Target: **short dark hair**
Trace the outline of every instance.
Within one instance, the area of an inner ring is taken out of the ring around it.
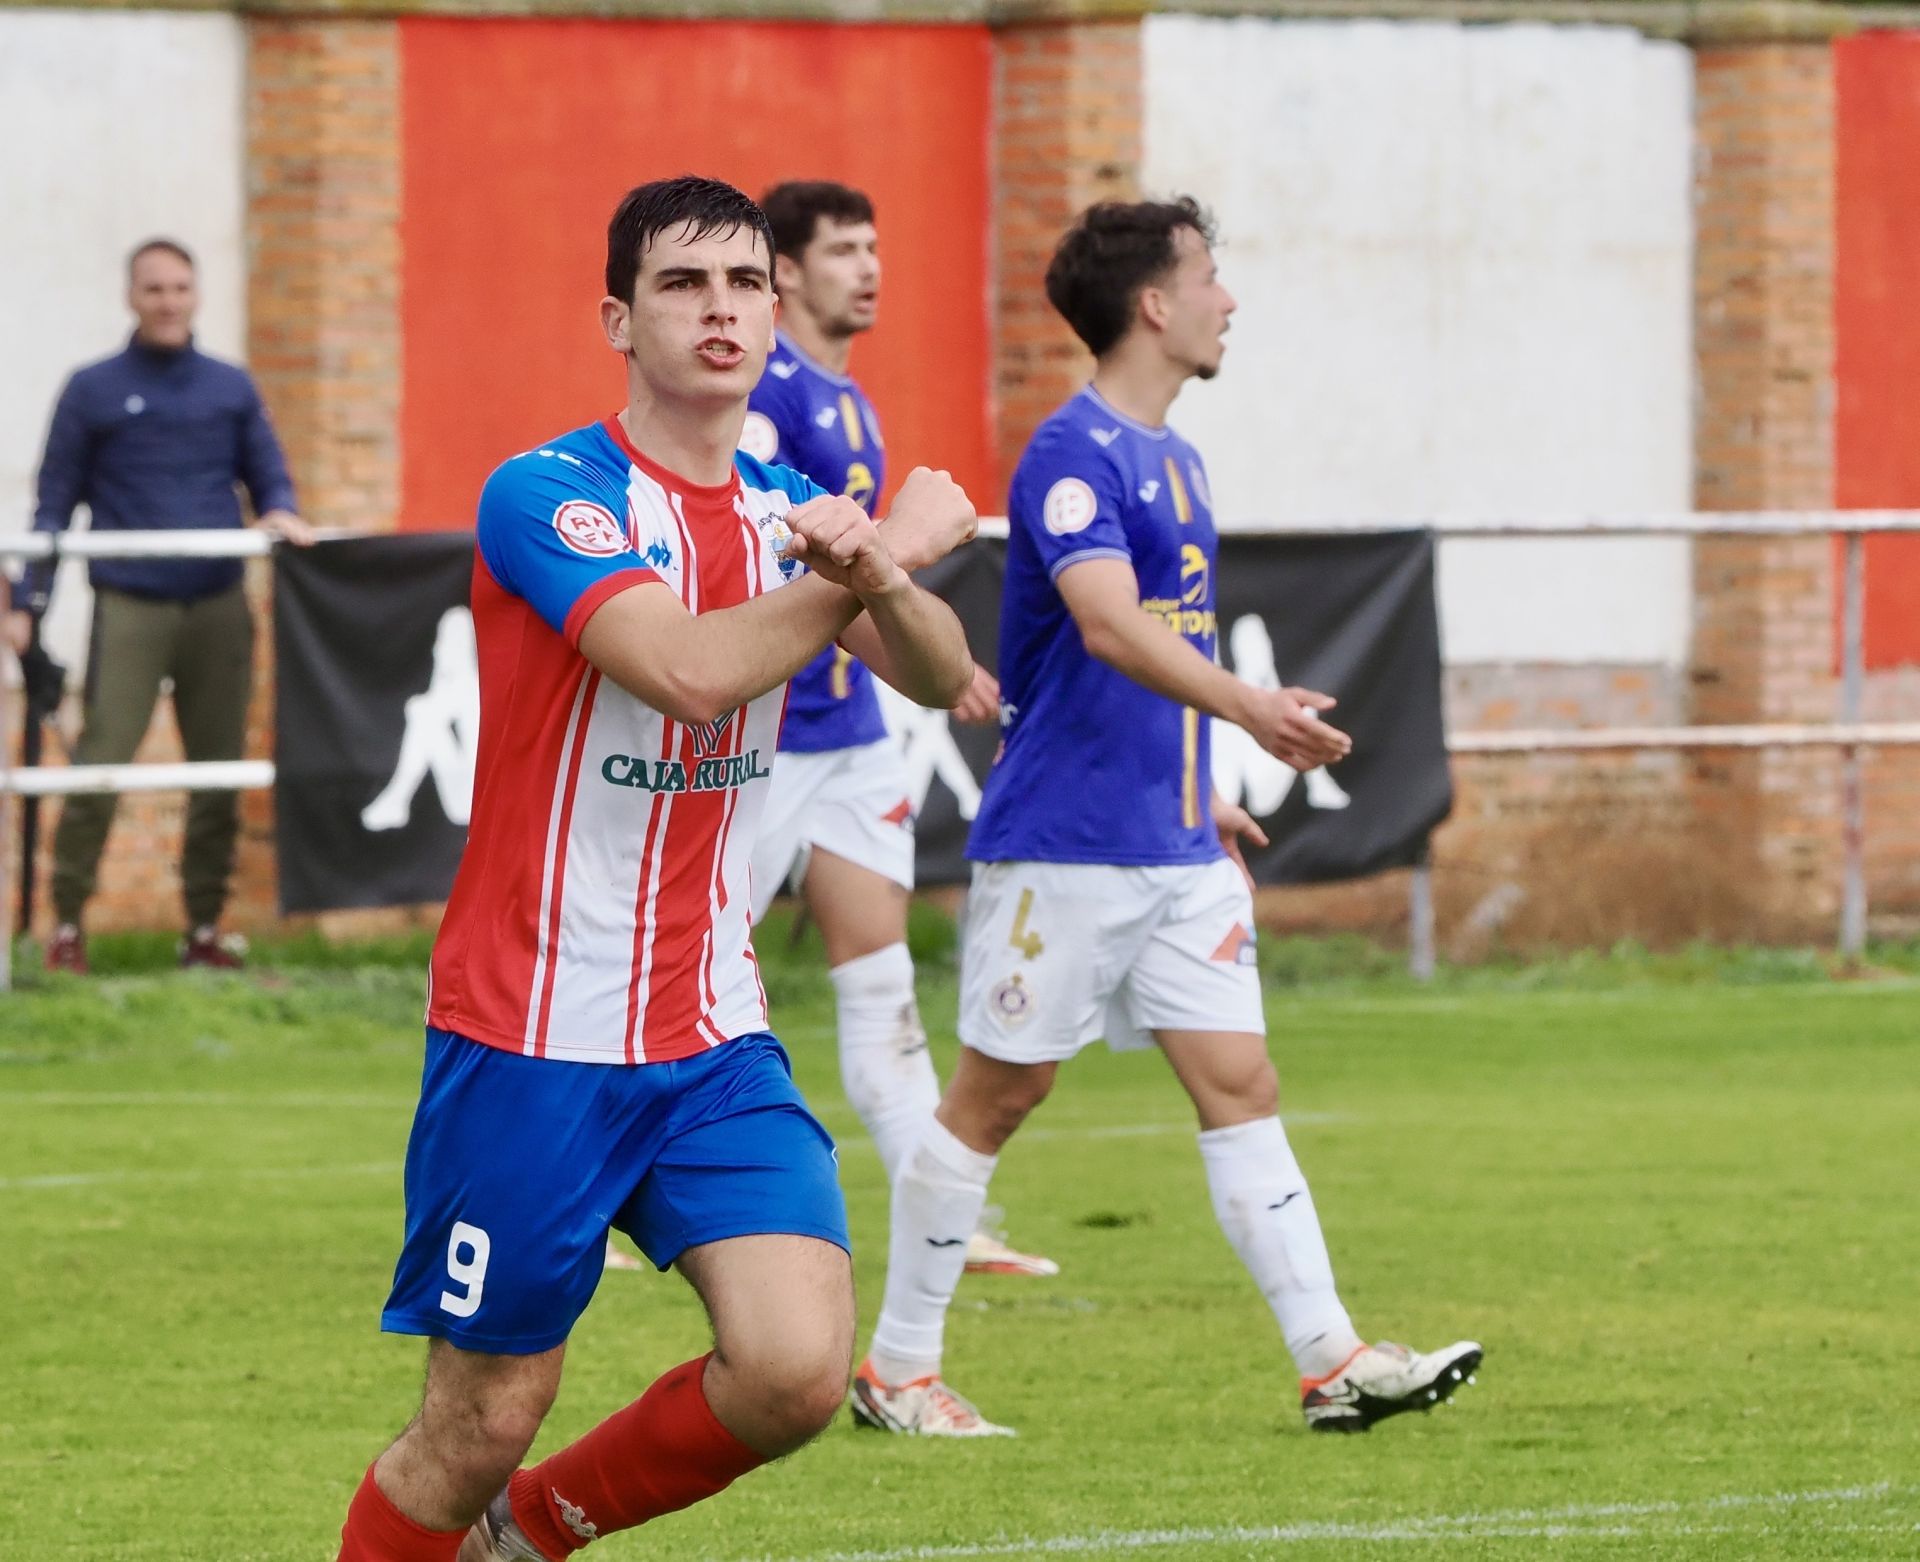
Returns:
[[[873,202],[864,192],[837,182],[792,180],[775,185],[762,196],[760,204],[770,222],[775,252],[798,260],[815,235],[821,219],[849,226],[875,221]]]
[[[1105,354],[1123,338],[1132,323],[1134,305],[1142,289],[1162,279],[1176,264],[1175,235],[1180,228],[1192,228],[1210,247],[1215,238],[1213,219],[1192,197],[1181,196],[1168,201],[1102,202],[1089,207],[1062,236],[1047,268],[1045,286],[1049,301],[1096,357]]]
[[[714,235],[727,236],[745,227],[755,231],[766,245],[770,266],[774,248],[772,231],[761,208],[739,189],[722,181],[690,174],[646,183],[631,190],[622,200],[609,222],[605,280],[607,294],[631,303],[643,253],[658,235],[691,224],[694,241]]]
[[[150,253],[163,252],[174,256],[191,268],[197,266],[194,257],[184,244],[166,236],[156,236],[144,240],[131,251],[127,259],[127,271],[130,279],[137,260]]]

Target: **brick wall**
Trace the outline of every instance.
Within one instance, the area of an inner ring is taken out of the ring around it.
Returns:
[[[401,132],[398,30],[393,23],[255,21],[249,26],[248,202],[250,362],[291,459],[306,516],[317,524],[389,529],[395,524],[399,493]]]
[[[995,267],[994,316],[998,342],[995,390],[1002,493],[1033,429],[1083,382],[1091,371],[1091,358],[1046,301],[1044,271],[1058,237],[1076,213],[1097,200],[1134,197],[1141,159],[1140,24],[1128,20],[1019,26],[1002,29],[995,37],[994,245]]]
[[[1695,326],[1699,371],[1695,501],[1701,510],[1827,508],[1833,503],[1833,103],[1831,50],[1815,43],[1701,49],[1696,56],[1698,158]],[[1832,546],[1825,537],[1779,539],[1703,539],[1696,544],[1692,717],[1699,722],[1825,721],[1835,716]],[[1778,750],[1764,753],[1703,755],[1691,767],[1701,840],[1747,884],[1748,931],[1757,936],[1830,935],[1839,902],[1838,762],[1830,750]]]

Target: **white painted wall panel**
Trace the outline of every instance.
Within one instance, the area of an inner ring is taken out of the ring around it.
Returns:
[[[1230,523],[1307,517],[1688,509],[1691,502],[1691,62],[1685,49],[1615,29],[1153,17],[1145,24],[1145,176],[1149,190],[1195,193],[1220,219],[1222,275],[1240,301],[1221,378],[1185,391],[1173,416],[1208,458],[1221,514]],[[1450,661],[1682,661],[1690,620],[1688,546],[1663,539],[1597,542],[1448,542],[1441,551],[1442,622]]]
[[[16,532],[30,525],[35,477],[53,401],[72,369],[118,350],[132,328],[124,303],[126,253],[154,233],[177,237],[198,256],[203,298],[197,337],[209,352],[239,360],[245,341],[244,165],[244,34],[232,16],[0,9],[0,211],[8,213],[9,241],[0,248],[0,293],[9,299],[5,374],[0,376],[0,531]],[[60,653],[73,658],[83,646],[86,609],[83,566],[69,564],[62,571],[49,632]]]

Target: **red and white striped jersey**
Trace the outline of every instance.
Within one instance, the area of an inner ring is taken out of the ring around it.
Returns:
[[[564,1060],[641,1063],[675,1060],[767,1027],[766,1001],[749,938],[748,863],[775,756],[785,695],[784,685],[706,725],[671,720],[602,676],[577,650],[583,625],[608,598],[639,583],[664,582],[694,614],[737,605],[801,573],[781,552],[787,510],[821,491],[798,474],[741,456],[729,482],[710,488],[689,483],[641,456],[611,418],[509,460],[491,475],[480,498],[472,607],[478,649],[481,713],[473,807],[467,843],[432,957],[428,1023],[500,1048]]]

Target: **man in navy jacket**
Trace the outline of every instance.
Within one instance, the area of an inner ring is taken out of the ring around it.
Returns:
[[[57,400],[39,476],[35,531],[64,532],[78,504],[90,505],[92,530],[214,529],[244,525],[237,487],[243,484],[261,524],[288,542],[310,543],[313,533],[299,517],[285,459],[251,378],[243,369],[200,353],[191,336],[198,295],[193,257],[172,239],[153,239],[130,256],[128,301],[138,324],[123,352],[75,371]],[[150,722],[162,681],[171,677],[176,720],[190,761],[240,758],[251,686],[253,631],[238,559],[95,559],[88,569],[95,599],[82,736],[71,757],[78,764],[123,764],[132,758]],[[234,857],[238,797],[229,790],[191,795],[181,868],[188,930],[182,965],[234,965],[239,956],[217,936]],[[117,803],[113,793],[68,798],[55,837],[53,891],[58,926],[46,952],[49,969],[87,970],[81,920]],[[53,560],[29,563],[5,626],[16,651],[25,651],[53,586]]]

